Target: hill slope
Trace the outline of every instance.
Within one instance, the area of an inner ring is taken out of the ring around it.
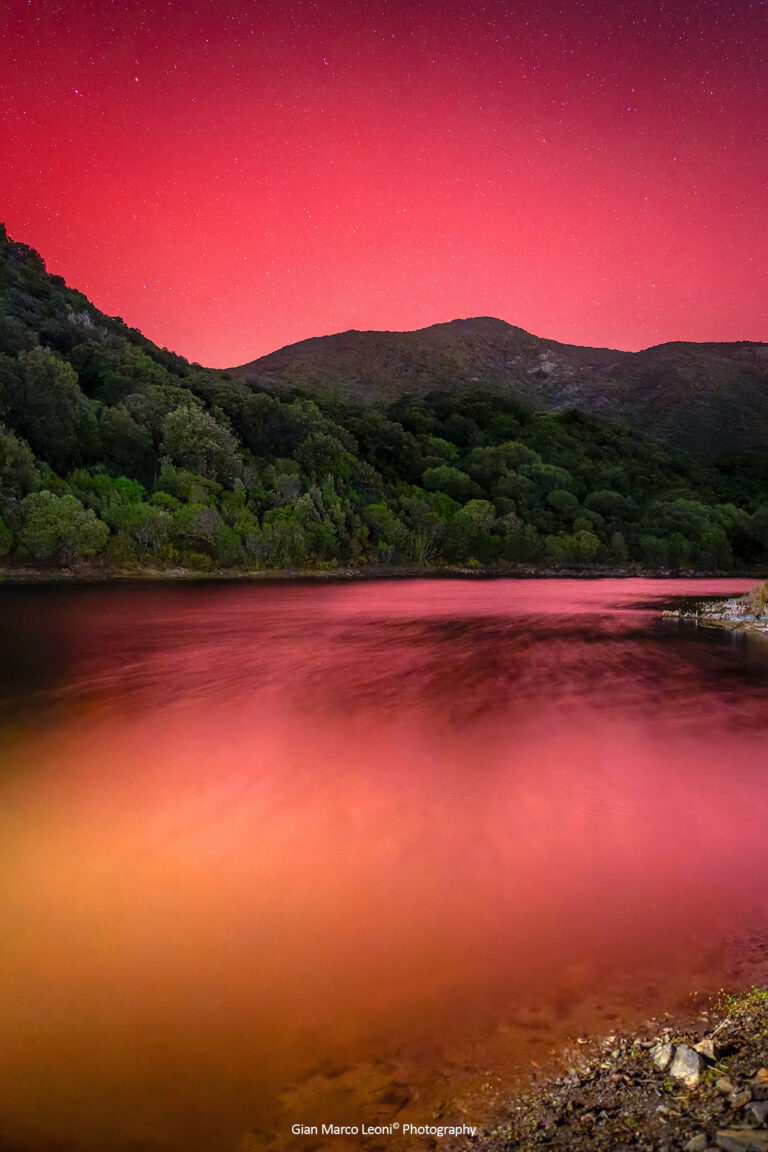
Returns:
[[[492,319],[462,321],[411,334],[354,334],[311,342],[268,358],[268,385],[191,364],[100,311],[59,277],[50,276],[36,251],[10,240],[0,225],[0,556],[14,572],[87,563],[122,572],[286,568],[470,565],[519,570],[519,564],[721,569],[768,559],[768,455],[761,450],[720,457],[695,451],[717,442],[726,420],[732,443],[757,442],[766,421],[760,346],[675,346],[633,355],[555,345]],[[614,408],[659,429],[694,431],[692,452],[681,450],[611,414]],[[411,388],[392,402],[361,403],[355,392],[376,397],[377,380],[394,393]],[[304,375],[315,393],[295,388]],[[685,418],[674,424],[671,399]]]
[[[457,393],[481,388],[551,412],[573,407],[592,413],[620,416],[659,435],[676,445],[712,451],[768,448],[768,345],[747,341],[735,343],[669,343],[635,353],[568,345],[540,338],[495,318],[481,317],[440,324],[412,332],[348,332],[302,341],[229,371],[235,378],[256,382],[261,388],[301,387],[329,396],[368,401],[391,401],[402,395],[423,395],[437,389]]]

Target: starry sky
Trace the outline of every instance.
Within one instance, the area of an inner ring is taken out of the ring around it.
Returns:
[[[2,67],[0,215],[12,237],[40,249],[50,269],[156,341],[208,366],[236,365],[296,340],[351,328],[411,329],[461,316],[494,315],[541,335],[573,343],[635,349],[668,340],[768,339],[768,145],[768,6],[761,0],[207,0],[0,0]]]

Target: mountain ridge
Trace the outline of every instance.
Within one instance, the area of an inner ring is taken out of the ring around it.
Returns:
[[[268,390],[302,388],[341,399],[369,402],[390,402],[407,395],[421,396],[433,391],[460,393],[480,388],[553,412],[575,407],[594,414],[620,416],[682,447],[741,450],[768,447],[768,344],[753,340],[696,342],[668,341],[636,352],[568,344],[537,336],[495,317],[468,317],[405,332],[352,329],[326,336],[311,337],[226,371],[228,375]]]
[[[642,565],[658,569],[725,569],[768,557],[768,455],[764,450],[711,454],[706,440],[738,444],[768,432],[763,346],[657,348],[640,355],[558,345],[491,318],[471,318],[409,335],[352,333],[287,350],[269,361],[269,385],[191,364],[95,306],[59,276],[49,275],[39,253],[10,239],[0,225],[0,554],[14,571],[27,571],[30,561],[49,570],[89,562],[111,572],[259,571],[395,565],[417,570],[448,564],[509,570],[524,565]],[[371,401],[382,383],[407,392],[392,403],[347,402],[328,396],[328,380]],[[606,406],[632,418],[638,396],[654,419],[648,430],[599,414]],[[684,452],[656,434],[671,411],[692,447]],[[311,376],[312,358],[318,391],[295,386]],[[514,398],[526,389],[532,403]],[[309,363],[296,364],[309,347]]]

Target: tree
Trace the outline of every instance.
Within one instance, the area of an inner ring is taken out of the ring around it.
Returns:
[[[173,526],[173,519],[169,512],[145,503],[126,507],[119,519],[125,530],[135,541],[143,547],[155,551],[159,550],[169,539]]]
[[[521,465],[533,465],[540,462],[539,455],[518,441],[509,441],[497,446],[474,448],[463,462],[464,468],[474,480],[486,490],[490,492],[499,481],[509,473],[514,471]]]
[[[35,454],[46,460],[59,472],[64,472],[78,461],[81,454],[78,434],[85,421],[89,405],[79,387],[77,374],[67,362],[45,347],[38,346],[20,354],[21,380],[11,404],[11,415],[15,426],[28,441]]]
[[[622,532],[617,530],[611,534],[610,547],[611,553],[614,559],[620,563],[624,562],[628,559],[629,551],[625,538]]]
[[[284,506],[266,513],[260,534],[254,534],[248,542],[249,549],[259,558],[267,560],[271,566],[282,567],[305,563],[308,553],[308,544],[305,530],[292,506]]]
[[[379,558],[385,561],[393,559],[394,555],[404,551],[408,535],[408,531],[405,525],[384,501],[368,504],[363,511],[362,517],[364,522],[369,528],[377,545]]]
[[[473,558],[479,560],[489,560],[496,559],[500,553],[502,545],[500,538],[491,534],[495,523],[495,509],[490,502],[483,500],[471,500],[455,513],[449,524],[445,544],[446,558],[458,560]]]
[[[598,557],[602,548],[600,539],[591,532],[582,530],[570,535],[564,533],[554,536],[548,536],[546,542],[548,551],[554,560],[561,563],[583,563],[593,561]]]
[[[502,545],[502,554],[505,559],[516,562],[535,560],[544,552],[544,542],[534,526],[524,522],[514,512],[506,514],[499,519]]]
[[[78,499],[72,495],[57,496],[48,490],[32,493],[25,497],[21,506],[23,519],[20,537],[30,553],[38,559],[59,561],[64,564],[72,564],[97,554],[103,550],[109,536],[109,527],[90,509],[86,509]]]
[[[15,355],[23,351],[30,350],[37,342],[36,335],[19,319],[13,316],[0,314],[0,352]]]
[[[186,403],[168,414],[163,425],[163,450],[175,464],[189,471],[228,485],[242,469],[242,461],[236,440],[230,431],[217,422],[211,414],[198,406]]]
[[[472,497],[482,496],[482,489],[464,472],[450,465],[442,465],[425,470],[422,476],[422,484],[426,490],[443,492],[458,502],[462,503]]]
[[[430,493],[416,486],[403,486],[404,490],[400,498],[401,509],[410,525],[407,547],[410,558],[420,564],[424,564],[437,555],[442,540],[445,534],[449,520],[457,506],[455,502],[446,494],[439,492]]]
[[[546,499],[546,503],[565,519],[572,519],[580,509],[580,505],[577,497],[570,492],[564,489],[555,489],[548,493]]]
[[[173,519],[173,532],[182,541],[192,544],[204,545],[209,549],[213,548],[217,531],[223,523],[221,516],[216,508],[206,505],[193,503],[180,506],[174,514]]]
[[[34,455],[27,444],[0,423],[0,492],[18,496],[29,492],[35,485],[37,478]]]
[[[328,473],[341,477],[348,477],[355,464],[355,456],[348,452],[337,436],[321,433],[309,437],[296,449],[295,458],[307,474],[320,475]]]
[[[218,564],[229,567],[235,567],[243,562],[243,542],[239,533],[228,524],[222,522],[215,528],[212,545],[212,549],[214,558]]]
[[[760,505],[749,518],[747,529],[749,536],[756,541],[764,549],[768,550],[768,505]]]
[[[603,517],[611,521],[631,519],[635,511],[635,506],[632,500],[618,492],[607,489],[600,489],[589,494],[584,501],[585,507],[598,513]]]
[[[137,422],[124,405],[104,409],[99,422],[99,433],[103,459],[106,464],[129,476],[137,478],[146,482],[151,480],[157,464],[152,436],[148,429]]]

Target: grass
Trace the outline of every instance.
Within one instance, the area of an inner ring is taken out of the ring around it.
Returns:
[[[752,1010],[768,1007],[768,990],[754,986],[749,991],[739,994],[733,994],[722,992],[716,1006],[719,1012],[731,1016]]]
[[[768,605],[768,581],[763,581],[752,589],[749,594],[750,604],[755,616],[760,617],[766,614],[766,609]]]

